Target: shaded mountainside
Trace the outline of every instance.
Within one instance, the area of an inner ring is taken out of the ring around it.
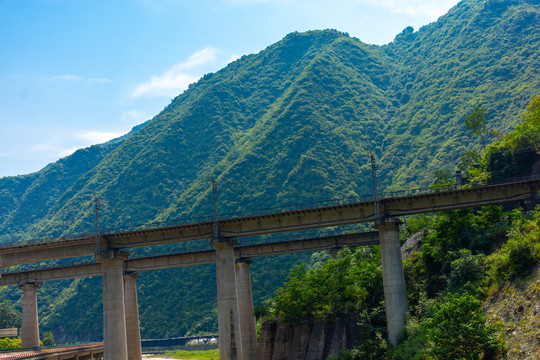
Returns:
[[[211,194],[208,177],[215,176],[220,183],[219,206],[221,214],[290,204],[369,194],[371,177],[367,154],[374,151],[381,160],[380,181],[384,189],[429,184],[434,168],[452,170],[460,153],[479,146],[479,141],[467,135],[462,120],[476,104],[488,109],[489,127],[505,133],[518,123],[519,115],[531,96],[540,90],[540,24],[538,3],[528,0],[495,1],[465,0],[436,22],[415,32],[408,28],[387,46],[371,46],[334,30],[293,33],[259,53],[242,57],[216,73],[206,75],[143,127],[118,141],[81,150],[34,174],[0,179],[0,237],[24,239],[94,231],[93,191],[108,204],[101,214],[102,226],[111,229],[211,215]],[[143,337],[180,336],[187,332],[216,331],[215,267],[206,266],[145,273],[138,280]],[[62,338],[97,339],[101,338],[101,302],[100,278],[44,286],[40,294],[41,325],[44,330],[52,329]],[[270,297],[292,265],[306,258],[304,254],[257,260],[252,267],[255,302]],[[0,296],[20,301],[19,289],[4,289]]]

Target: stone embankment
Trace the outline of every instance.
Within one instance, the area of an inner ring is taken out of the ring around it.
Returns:
[[[323,323],[314,321],[295,325],[286,325],[275,322],[267,322],[263,323],[257,349],[257,360],[310,360],[325,359],[330,355],[338,353],[341,349],[354,347],[352,346],[362,341],[360,328],[355,321],[350,320],[345,322],[327,322]]]

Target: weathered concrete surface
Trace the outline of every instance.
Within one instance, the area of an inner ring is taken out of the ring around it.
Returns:
[[[103,311],[104,329],[104,360],[128,360],[127,349],[126,321],[125,314],[124,285],[123,275],[124,271],[124,260],[128,257],[122,253],[121,255],[109,258],[101,258],[100,261],[102,265],[103,273]]]
[[[128,360],[142,360],[142,351],[139,320],[138,303],[136,285],[137,273],[126,273],[124,276],[124,288],[125,306],[126,328]]]
[[[20,264],[57,259],[94,255],[94,246],[91,238],[81,238],[81,239],[73,240],[46,242],[34,244],[22,245],[17,245],[9,247],[0,248],[0,268],[3,268]]]
[[[253,301],[250,275],[249,271],[249,267],[252,261],[248,259],[240,259],[236,261],[237,290],[239,314],[239,320],[241,332],[241,336],[240,340],[244,359],[256,359],[256,354],[257,340]]]
[[[283,254],[331,249],[337,247],[367,245],[378,242],[378,231],[362,233],[339,235],[318,238],[294,240],[265,244],[239,246],[234,249],[236,258],[259,257]],[[0,278],[0,286],[18,285],[33,282],[44,282],[102,275],[102,266],[98,263],[56,267],[54,268],[2,274]],[[135,272],[216,263],[215,250],[198,251],[131,259],[125,261],[125,272]]]
[[[234,242],[225,240],[221,241],[214,240],[213,242],[216,252],[217,292],[218,318],[219,345],[220,359],[233,360],[243,360],[242,349],[240,340],[242,335],[239,321],[238,304],[235,263]]]
[[[407,298],[405,281],[399,236],[398,222],[392,220],[377,225],[380,234],[381,254],[386,317],[388,336],[389,342],[393,345],[397,345],[397,337],[405,325],[407,308]]]
[[[308,322],[296,325],[286,325],[275,322],[266,322],[262,325],[260,338],[255,359],[260,360],[316,360],[325,359],[330,355],[339,353],[342,349],[351,348],[362,341],[362,330],[353,319],[339,323],[330,322]]]
[[[37,298],[37,289],[41,287],[41,285],[36,283],[32,283],[19,286],[23,291],[22,323],[21,332],[21,347],[26,348],[39,347],[40,345],[39,332]]]

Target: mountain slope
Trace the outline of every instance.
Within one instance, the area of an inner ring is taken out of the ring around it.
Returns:
[[[476,104],[488,108],[489,126],[504,132],[516,125],[528,99],[540,90],[539,51],[539,5],[529,0],[495,1],[465,0],[436,22],[414,32],[407,29],[386,46],[370,46],[335,30],[294,33],[257,54],[242,57],[216,73],[205,75],[140,130],[114,143],[82,150],[32,175],[0,179],[0,236],[30,238],[94,231],[93,192],[106,204],[100,215],[105,232],[157,222],[175,222],[182,218],[196,218],[212,215],[210,175],[220,182],[218,201],[220,214],[335,198],[371,194],[371,177],[368,153],[374,152],[380,160],[379,187],[389,189],[429,184],[434,169],[452,170],[460,152],[479,146],[479,141],[466,135],[463,118]],[[138,280],[143,337],[180,336],[187,332],[216,330],[215,304],[215,268],[209,266],[144,273]],[[45,284],[39,297],[42,329],[52,329],[63,338],[97,339],[101,336],[99,279],[64,282],[62,291]],[[256,304],[271,296],[294,264],[306,258],[306,254],[257,260],[252,275]],[[0,298],[20,299],[19,289],[3,289]],[[85,304],[73,309],[81,297]],[[140,254],[155,250],[139,249]]]
[[[540,78],[536,75],[540,70],[540,30],[540,10],[536,1],[471,0],[461,2],[435,23],[425,26],[415,33],[406,32],[397,36],[395,41],[385,47],[386,52],[399,58],[401,66],[394,78],[394,88],[401,106],[387,126],[384,150],[381,160],[383,173],[388,174],[384,185],[398,187],[414,181],[426,184],[434,170],[442,167],[452,172],[454,163],[459,154],[469,149],[471,141],[463,125],[464,117],[476,106],[484,107],[488,113],[488,128],[505,133],[512,129],[529,99],[540,90]],[[400,159],[400,166],[395,162]]]

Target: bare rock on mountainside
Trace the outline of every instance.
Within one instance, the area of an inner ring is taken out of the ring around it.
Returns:
[[[497,326],[501,328],[503,333],[502,338],[508,351],[500,359],[516,360],[535,359],[540,358],[540,267],[536,267],[532,272],[529,278],[521,281],[516,281],[508,283],[488,298],[485,304],[484,309],[489,324]]]
[[[421,249],[422,242],[423,236],[423,232],[417,232],[408,238],[405,242],[401,247],[401,252],[402,260],[406,260],[407,259],[411,256],[413,252],[418,251]]]

